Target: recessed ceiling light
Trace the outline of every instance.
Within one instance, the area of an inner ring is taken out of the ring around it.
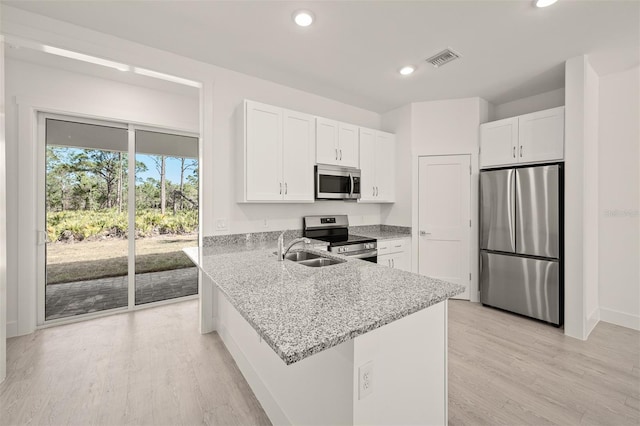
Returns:
[[[557,2],[557,0],[536,0],[536,1],[535,5],[539,8],[543,8],[551,5]]]
[[[411,74],[415,71],[415,67],[413,66],[403,66],[399,71],[400,74],[404,76],[410,75]]]
[[[294,12],[293,17],[294,21],[298,26],[305,27],[309,26],[313,23],[314,19],[314,16],[312,12],[305,10],[301,10]]]

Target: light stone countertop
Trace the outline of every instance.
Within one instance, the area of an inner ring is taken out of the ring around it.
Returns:
[[[354,232],[350,235],[354,236],[358,236],[365,237],[374,238],[379,241],[405,238],[412,239],[412,234],[400,233],[392,232],[382,230],[384,231],[376,231]]]
[[[275,252],[276,244],[272,241],[248,244],[219,245],[204,248],[201,254],[197,247],[183,250],[220,289],[230,302],[286,364],[291,364],[451,297],[463,292],[462,286],[356,259],[351,259],[314,249],[307,249],[325,256],[348,260],[343,263],[318,268],[308,267],[288,260],[277,262]]]
[[[410,227],[393,226],[383,225],[367,225],[363,226],[355,226],[349,227],[349,233],[353,236],[359,236],[371,238],[376,238],[378,241],[383,240],[407,238],[411,238],[412,236]]]

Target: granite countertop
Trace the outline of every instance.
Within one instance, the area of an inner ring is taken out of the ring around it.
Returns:
[[[462,293],[462,286],[356,259],[351,259],[314,249],[305,250],[347,261],[339,264],[317,268],[304,266],[288,260],[281,262],[276,261],[274,241],[261,243],[221,245],[202,249],[190,248],[184,250],[213,281],[226,296],[230,302],[286,364],[291,364],[451,297]]]
[[[364,226],[353,226],[349,228],[349,233],[352,235],[372,238],[376,238],[378,240],[384,240],[406,238],[411,238],[411,228],[409,227],[392,226],[384,225],[366,225]]]

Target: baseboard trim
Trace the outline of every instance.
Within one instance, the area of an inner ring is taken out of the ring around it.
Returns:
[[[600,307],[600,319],[605,322],[636,330],[640,331],[640,316],[626,313],[611,309]]]
[[[587,318],[586,323],[585,332],[585,336],[584,340],[587,340],[589,336],[600,320],[601,318],[600,308],[595,308]]]
[[[18,336],[18,330],[17,321],[9,321],[11,322],[7,322],[6,336],[7,338],[16,337]]]
[[[274,425],[291,425],[292,423],[284,413],[267,387],[255,370],[234,339],[229,332],[226,326],[219,324],[217,331],[227,349],[231,354],[242,374],[248,383],[265,412]]]

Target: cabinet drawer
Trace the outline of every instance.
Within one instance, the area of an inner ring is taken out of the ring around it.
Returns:
[[[383,255],[388,254],[399,253],[404,252],[409,244],[410,239],[406,238],[401,239],[393,240],[385,240],[379,241],[377,246],[378,250],[378,255]]]

